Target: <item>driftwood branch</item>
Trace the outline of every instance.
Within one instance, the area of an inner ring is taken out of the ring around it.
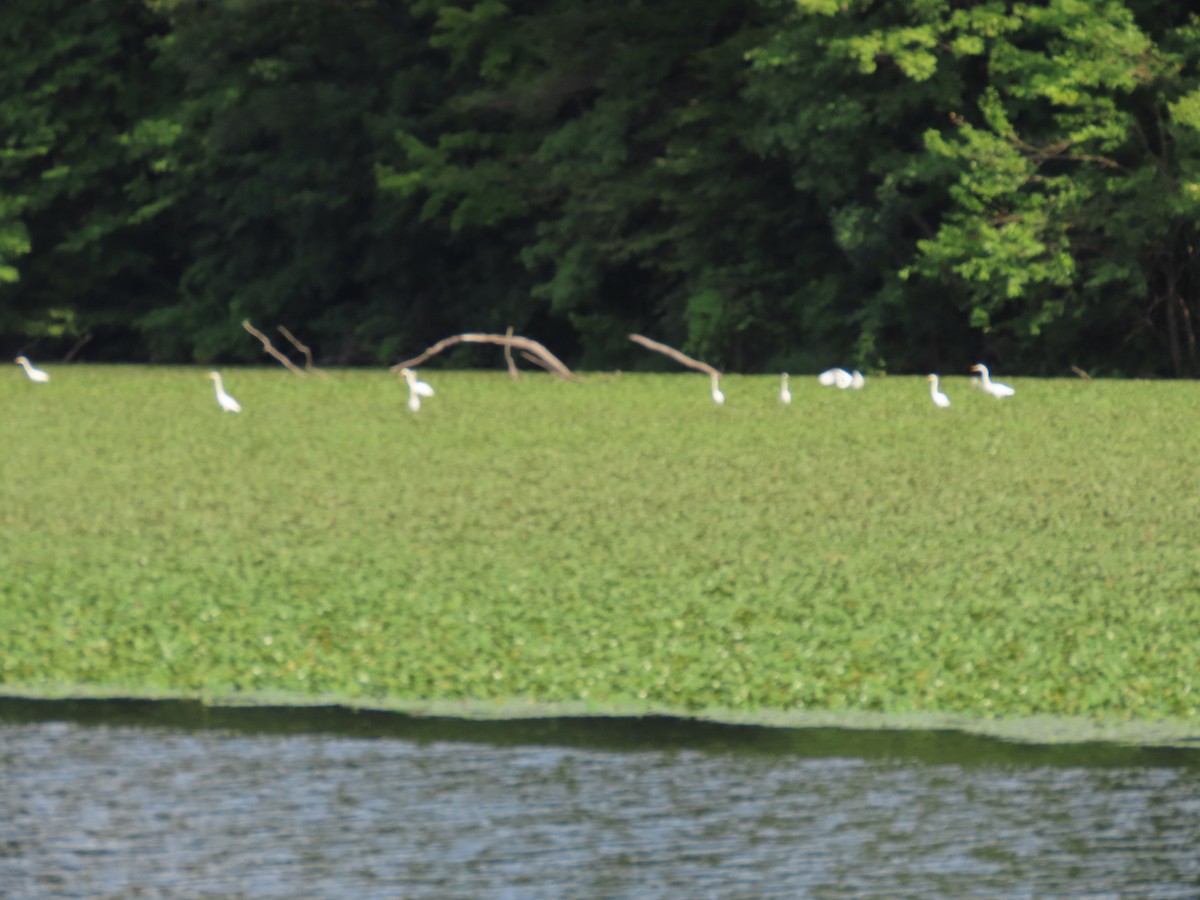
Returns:
[[[415,367],[443,350],[460,343],[486,343],[509,346],[526,351],[538,359],[551,372],[565,379],[578,379],[560,360],[540,343],[525,337],[476,333],[464,333],[446,338],[432,345],[419,355],[390,367],[392,371]]]
[[[556,375],[545,362],[527,351],[521,350],[521,356],[530,362],[537,365],[546,371]]]
[[[720,374],[718,370],[707,364],[694,359],[669,346],[637,334],[631,334],[628,339],[648,349],[664,354],[687,367],[706,374],[713,378],[719,378]]]
[[[290,343],[291,342],[304,356],[306,361],[305,370],[326,377],[324,372],[316,367],[313,362],[313,355],[311,349],[306,345],[300,342],[285,326],[280,325],[276,327]]]
[[[247,320],[243,320],[242,327],[263,343],[264,350],[295,374],[302,378],[307,377],[305,372],[294,364],[285,356],[273,347],[268,337],[253,327],[247,318]]]
[[[88,332],[78,339],[63,358],[62,362],[67,363],[71,362],[79,351],[88,343],[92,340],[94,336],[92,332]]]
[[[517,368],[513,359],[511,344],[506,342],[503,346],[503,352],[509,375],[512,380],[518,380],[520,376]],[[513,336],[513,330],[512,326],[508,326],[505,335],[506,339],[510,340]],[[526,351],[522,351],[524,356],[530,356]]]

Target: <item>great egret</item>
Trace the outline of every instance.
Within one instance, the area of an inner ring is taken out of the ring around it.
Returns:
[[[399,371],[405,379],[411,391],[414,395],[429,397],[434,395],[435,391],[429,384],[418,380],[415,370],[404,368]]]
[[[861,390],[865,384],[865,377],[856,369],[852,374],[849,386],[854,389]]]
[[[930,382],[930,386],[931,397],[935,405],[944,408],[950,406],[950,401],[947,395],[939,389],[939,376],[935,374],[931,374],[926,377]]]
[[[987,393],[995,397],[1000,398],[1012,396],[1015,394],[1015,389],[1007,385],[991,381],[987,367],[981,363],[971,367],[971,371],[980,373],[980,387]]]
[[[50,375],[45,371],[35,368],[25,356],[20,356],[15,359],[15,363],[21,365],[30,380],[39,383],[47,383],[50,379]]]
[[[821,373],[818,377],[819,383],[824,386],[836,386],[842,389],[850,387],[853,380],[853,376],[845,370],[840,368],[834,368]]]
[[[725,396],[721,390],[719,384],[719,376],[715,374],[710,376],[712,384],[711,395],[714,402],[718,405],[722,405],[725,401]]]
[[[786,372],[781,374],[780,400],[784,405],[792,403],[792,395],[789,388],[789,376]]]
[[[224,411],[237,413],[241,411],[241,405],[231,396],[224,391],[221,375],[215,371],[211,371],[206,377],[214,381],[215,391],[217,402]]]
[[[434,389],[428,384],[418,380],[415,370],[407,368],[401,368],[400,373],[404,378],[409,389],[408,407],[414,413],[420,412],[421,404],[421,396],[429,397],[434,395]]]

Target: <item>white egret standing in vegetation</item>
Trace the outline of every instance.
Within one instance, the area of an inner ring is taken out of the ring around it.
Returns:
[[[47,383],[50,379],[50,375],[45,371],[35,368],[25,356],[20,356],[15,359],[15,363],[21,365],[30,380],[39,383]]]
[[[780,400],[785,405],[792,403],[792,395],[789,388],[789,377],[788,373],[782,373],[781,377]]]
[[[408,407],[414,413],[419,412],[421,405],[421,397],[429,397],[434,395],[435,391],[430,385],[418,379],[414,370],[407,368],[402,368],[399,373],[404,377],[409,389]]]
[[[980,363],[971,367],[971,371],[980,373],[980,387],[987,393],[995,397],[1000,398],[1012,396],[1015,394],[1015,389],[1007,385],[991,381],[988,369],[984,364]]]
[[[711,376],[711,395],[714,403],[721,406],[725,401],[725,396],[721,390],[719,384],[719,376],[715,374]]]
[[[939,389],[939,376],[935,374],[931,374],[926,377],[930,382],[930,391],[933,402],[939,407],[945,408],[950,406],[950,400],[947,395]]]
[[[211,371],[206,377],[214,381],[215,391],[217,402],[224,411],[237,413],[241,411],[241,405],[231,396],[224,390],[221,375],[215,371]]]
[[[399,372],[405,379],[412,393],[419,396],[430,397],[434,395],[435,391],[430,385],[417,379],[416,371],[408,368],[403,368]]]

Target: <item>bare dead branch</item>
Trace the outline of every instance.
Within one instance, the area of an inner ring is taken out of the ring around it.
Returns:
[[[669,346],[637,334],[631,334],[628,339],[651,350],[664,354],[685,366],[708,375],[714,378],[720,378],[720,372],[712,366],[694,359]]]
[[[505,343],[503,347],[504,356],[511,380],[518,380],[520,376],[517,368],[513,359],[511,344]],[[505,335],[508,340],[513,337],[513,327],[508,325]],[[528,353],[523,350],[523,355],[529,357]]]
[[[436,343],[417,356],[393,365],[391,371],[415,367],[443,350],[460,343],[487,343],[510,346],[528,352],[541,360],[547,369],[565,379],[578,380],[577,376],[546,348],[538,342],[525,337],[476,333],[464,333],[446,338]]]
[[[94,336],[92,332],[88,332],[79,339],[69,350],[62,360],[65,364],[72,361],[76,355],[86,344],[92,340]]]
[[[522,350],[520,353],[523,358],[537,365],[546,371],[562,379],[562,377],[559,373],[555,372],[542,360],[527,351]]]
[[[306,361],[305,370],[327,378],[324,372],[313,364],[313,355],[311,349],[306,345],[300,342],[285,326],[280,325],[276,327],[283,335],[288,340],[305,356]]]
[[[306,373],[294,364],[285,356],[273,347],[268,337],[261,332],[254,328],[248,320],[244,320],[242,324],[244,329],[263,343],[264,350],[276,359],[296,375],[302,378],[307,377]]]

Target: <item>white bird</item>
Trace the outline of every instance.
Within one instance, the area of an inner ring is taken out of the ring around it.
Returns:
[[[242,408],[240,404],[224,390],[221,375],[215,371],[211,371],[206,377],[213,380],[217,402],[224,411],[238,413]]]
[[[435,391],[430,385],[417,379],[416,371],[408,368],[401,368],[400,373],[404,378],[409,389],[408,408],[414,413],[420,412],[421,404],[421,397],[433,396]]]
[[[29,380],[40,383],[47,383],[50,379],[50,375],[45,371],[35,368],[25,356],[18,356],[14,362],[22,366],[28,376]]]
[[[780,396],[780,401],[786,405],[792,403],[792,395],[789,388],[789,375],[786,373],[782,373],[781,379]]]
[[[834,368],[821,373],[818,377],[819,383],[824,386],[835,386],[844,389],[850,386],[852,381],[852,377],[850,373],[840,368]]]
[[[850,387],[857,390],[861,390],[865,384],[865,377],[857,369],[852,373]]]
[[[987,367],[981,363],[971,367],[971,371],[980,372],[980,387],[987,393],[995,397],[1000,398],[1012,396],[1015,394],[1015,389],[1007,385],[991,381]]]
[[[950,400],[947,395],[939,389],[939,377],[935,374],[931,374],[927,376],[931,386],[930,389],[932,399],[935,405],[944,408],[950,406]]]
[[[721,390],[719,384],[719,376],[715,374],[710,376],[712,383],[711,394],[714,404],[721,405],[725,403],[725,396]]]
[[[435,391],[429,384],[418,380],[415,370],[404,368],[399,371],[405,379],[412,393],[419,396],[429,397],[434,395]]]

